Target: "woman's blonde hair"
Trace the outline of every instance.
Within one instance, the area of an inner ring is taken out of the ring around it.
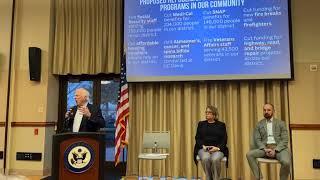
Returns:
[[[215,117],[215,118],[213,119],[218,120],[219,112],[218,114],[218,109],[215,107],[211,105],[209,105],[206,107],[206,111],[208,109],[213,112],[211,113],[216,116]]]

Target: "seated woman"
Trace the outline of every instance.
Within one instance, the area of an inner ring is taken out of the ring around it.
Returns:
[[[227,146],[226,148],[227,140],[227,135],[225,123],[218,120],[218,111],[216,107],[210,105],[206,107],[206,120],[200,122],[199,121],[195,138],[196,142],[194,149],[194,158],[196,165],[197,163],[196,157],[198,154],[201,160],[202,166],[206,174],[207,180],[220,180],[221,160],[227,153]]]

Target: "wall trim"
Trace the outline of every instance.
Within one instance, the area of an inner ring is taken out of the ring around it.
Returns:
[[[5,122],[0,122],[0,127],[5,127]]]
[[[291,130],[320,130],[320,124],[290,124],[289,126]]]
[[[56,126],[56,122],[11,122],[11,127],[52,127]]]

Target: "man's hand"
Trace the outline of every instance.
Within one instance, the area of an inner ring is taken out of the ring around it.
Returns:
[[[88,108],[88,107],[81,106],[81,107],[78,108],[78,109],[83,115],[84,116],[88,118],[92,117],[91,116],[91,114]]]
[[[65,114],[65,118],[69,118],[70,111],[67,111]]]
[[[276,154],[276,153],[274,149],[270,149],[270,151],[266,152],[266,156],[272,158],[274,158]]]
[[[264,150],[267,155],[270,151],[271,151],[273,150],[269,148],[265,148]]]
[[[65,118],[69,118],[73,115],[72,110],[73,109],[69,109],[65,114]]]

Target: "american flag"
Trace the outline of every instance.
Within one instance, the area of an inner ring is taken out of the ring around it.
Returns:
[[[126,78],[126,66],[125,59],[126,61],[125,55],[124,57],[121,61],[120,82],[117,110],[116,121],[115,127],[116,125],[115,140],[115,166],[119,163],[121,150],[128,144],[129,128],[128,130],[129,112],[129,101],[128,86]]]

